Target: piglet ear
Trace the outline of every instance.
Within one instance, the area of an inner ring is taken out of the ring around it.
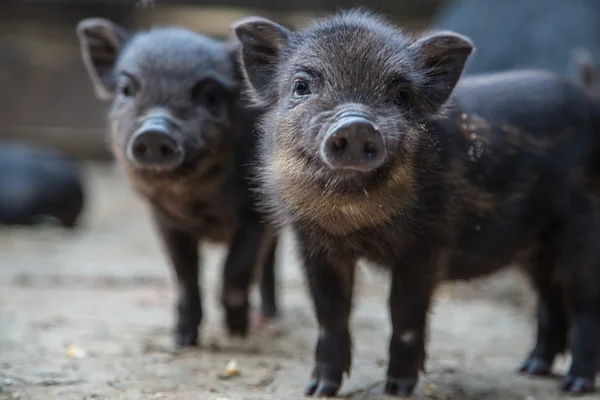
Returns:
[[[233,66],[233,80],[232,84],[235,85],[235,89],[239,89],[241,85],[245,78],[244,77],[243,67],[239,56],[241,50],[241,46],[239,42],[236,38],[229,38],[224,44],[228,52],[230,61]]]
[[[598,75],[600,72],[596,66],[594,60],[593,56],[589,49],[583,47],[579,47],[573,50],[573,58],[577,68],[581,82],[587,87],[593,86],[595,82],[599,79]]]
[[[97,97],[103,100],[109,100],[113,97],[116,90],[116,78],[114,72],[115,64],[122,49],[129,36],[128,32],[123,28],[108,20],[101,18],[89,18],[81,21],[77,24],[76,31],[80,44],[82,57],[86,68],[94,86]]]
[[[272,21],[258,17],[248,17],[235,22],[232,26],[232,31],[241,44],[240,51],[240,60],[243,73],[251,89],[253,95],[258,102],[271,103],[276,100],[276,88],[274,84],[274,77],[281,52],[286,45],[291,36],[291,32],[286,28]]]
[[[418,39],[409,47],[420,63],[424,76],[420,93],[419,103],[425,113],[436,113],[449,98],[463,72],[467,60],[475,48],[473,44],[467,37],[449,31],[441,31]]]

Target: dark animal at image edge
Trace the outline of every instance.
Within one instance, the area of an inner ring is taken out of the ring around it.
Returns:
[[[587,48],[580,47],[573,50],[572,55],[573,62],[578,72],[578,81],[583,84],[590,93],[593,96],[600,100],[600,68],[597,63],[592,54]]]
[[[294,228],[319,326],[314,368],[305,393],[310,396],[335,396],[351,366],[351,336],[349,327],[356,260],[363,258],[389,268],[391,275],[389,302],[392,326],[385,393],[406,396],[413,392],[425,363],[427,315],[437,283],[446,280],[464,280],[484,276],[512,264],[523,265],[539,295],[536,341],[520,370],[529,375],[549,375],[556,356],[570,349],[573,360],[560,388],[573,394],[592,391],[600,355],[600,193],[599,181],[600,107],[580,87],[550,72],[527,70],[472,77],[457,83],[474,46],[468,38],[448,31],[430,32],[413,39],[377,15],[356,10],[332,16],[296,32],[263,18],[251,17],[236,22],[231,29],[242,44],[240,55],[251,96],[267,110],[260,121],[258,180],[263,194],[261,203],[274,222]]]
[[[500,72],[512,69],[547,69],[571,79],[576,78],[578,71],[569,61],[574,48],[583,47],[595,57],[600,57],[600,2],[593,0],[503,0],[444,0],[433,14],[430,27],[437,30],[449,30],[469,37],[477,47],[477,51],[469,58],[463,74],[472,74]]]
[[[47,217],[51,217],[62,226],[66,228],[75,228],[79,223],[85,204],[85,190],[82,171],[78,162],[52,150],[33,147],[25,144],[7,142],[0,146],[0,224],[32,226],[45,221]]]
[[[229,244],[229,252],[224,264],[221,300],[225,310],[225,322],[230,334],[245,337],[249,329],[249,288],[258,266],[261,273],[262,315],[270,318],[276,314],[274,267],[276,239],[270,226],[264,222],[264,217],[255,210],[251,184],[248,179],[249,167],[254,161],[254,122],[260,110],[245,107],[239,92],[242,75],[236,59],[236,44],[218,40],[177,27],[157,28],[132,34],[108,20],[93,17],[79,22],[77,29],[84,61],[99,99],[112,100],[109,116],[112,149],[136,190],[149,203],[153,220],[176,275],[179,294],[175,340],[179,346],[197,345],[199,328],[203,315],[202,298],[199,287],[199,267],[202,263],[197,241],[209,241]]]

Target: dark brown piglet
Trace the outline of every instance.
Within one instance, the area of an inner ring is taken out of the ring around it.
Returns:
[[[99,98],[112,101],[109,116],[112,150],[127,174],[134,188],[148,202],[159,235],[176,275],[179,294],[177,312],[176,343],[181,346],[196,345],[203,312],[199,281],[200,254],[198,248],[198,241],[210,241],[230,245],[223,272],[222,303],[225,309],[227,328],[231,334],[245,336],[249,328],[249,287],[258,265],[262,273],[262,313],[273,317],[276,312],[274,285],[274,262],[276,238],[272,229],[255,209],[253,187],[249,179],[249,166],[254,162],[255,146],[254,122],[260,110],[247,108],[240,96],[241,71],[235,56],[236,44],[211,38],[179,27],[167,27],[132,33],[105,19],[93,18],[80,21],[77,30],[84,61]]]
[[[241,43],[241,58],[250,93],[268,111],[261,117],[258,172],[263,205],[273,221],[294,228],[319,325],[314,368],[305,394],[315,396],[335,395],[351,365],[351,336],[349,331],[355,264],[361,257],[389,268],[391,275],[389,302],[392,326],[385,393],[396,395],[411,395],[425,363],[427,317],[435,287],[444,280],[465,280],[483,276],[518,262],[531,276],[539,297],[537,342],[521,369],[530,375],[549,374],[555,357],[570,348],[572,364],[561,388],[569,393],[591,392],[600,358],[600,190],[600,108],[580,87],[549,72],[526,70],[471,77],[458,82],[474,46],[468,38],[448,31],[432,32],[413,38],[379,17],[365,11],[349,11],[332,16],[296,32],[258,16],[238,21],[232,28]]]

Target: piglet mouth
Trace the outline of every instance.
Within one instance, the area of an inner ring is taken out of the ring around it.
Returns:
[[[144,120],[138,129],[133,135],[127,144],[126,154],[129,161],[137,168],[143,170],[168,171],[172,171],[183,165],[185,158],[185,149],[179,137],[176,127],[166,118],[159,116],[153,116]]]
[[[332,170],[341,175],[373,172],[384,164],[386,156],[386,142],[377,125],[367,114],[352,110],[338,113],[321,138],[319,155],[322,161]]]

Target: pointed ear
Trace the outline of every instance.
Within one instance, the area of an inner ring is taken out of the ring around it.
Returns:
[[[291,32],[286,28],[272,21],[258,17],[250,17],[239,20],[232,25],[232,31],[241,44],[240,49],[240,60],[243,73],[255,97],[262,102],[270,103],[275,101],[276,91],[273,80],[281,52],[286,45],[291,36]]]
[[[236,84],[239,88],[244,80],[244,76],[243,69],[239,55],[240,55],[241,46],[239,42],[236,38],[228,38],[228,40],[224,42],[226,48],[229,54],[229,57],[234,68],[233,73],[233,78]]]
[[[593,85],[598,78],[598,74],[599,72],[596,66],[592,55],[589,49],[581,47],[577,47],[573,52],[573,58],[577,68],[579,75],[579,77],[583,85],[589,87]]]
[[[473,43],[466,37],[450,31],[441,31],[421,38],[414,42],[410,47],[420,62],[423,70],[424,79],[422,83],[421,94],[419,101],[425,112],[430,113],[436,113],[450,96],[462,74],[467,60],[474,49]]]
[[[94,86],[96,96],[102,100],[109,100],[113,97],[116,90],[116,78],[114,74],[114,68],[118,57],[125,43],[130,36],[126,30],[110,21],[102,18],[89,18],[79,22],[76,28],[76,31],[80,44],[83,61]]]

